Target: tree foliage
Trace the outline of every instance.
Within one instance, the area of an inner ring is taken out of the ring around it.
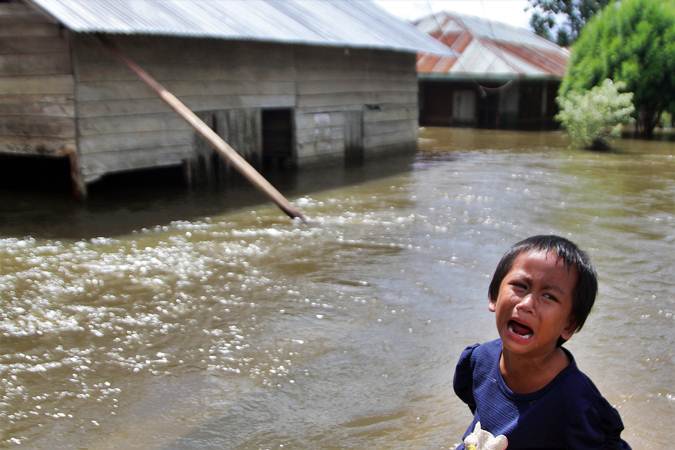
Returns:
[[[642,136],[650,136],[658,119],[663,111],[675,112],[675,0],[623,0],[611,4],[589,22],[573,47],[567,71],[560,88],[559,94],[566,97],[570,91],[584,91],[598,85],[606,78],[625,83],[627,90],[634,93],[633,101],[636,110],[638,131]]]
[[[529,0],[529,9],[533,10],[530,20],[530,25],[536,34],[556,42],[562,46],[569,46],[577,39],[581,30],[588,21],[593,16],[608,4],[610,0]],[[554,40],[552,34],[555,30],[556,35]]]
[[[562,96],[557,99],[560,106],[560,112],[556,117],[563,125],[569,134],[573,146],[581,148],[605,148],[609,147],[608,139],[619,134],[621,125],[629,121],[634,110],[632,102],[633,93],[619,93],[626,87],[623,82],[614,83],[607,78],[599,85],[588,91],[582,92],[571,91],[567,96]]]

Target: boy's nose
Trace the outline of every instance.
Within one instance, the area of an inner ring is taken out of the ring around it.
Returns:
[[[526,294],[528,295],[523,296],[520,300],[516,305],[516,309],[531,312],[534,310],[534,295],[531,293]]]

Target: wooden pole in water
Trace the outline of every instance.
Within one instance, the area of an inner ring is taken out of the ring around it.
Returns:
[[[83,180],[81,175],[77,151],[73,148],[67,148],[61,153],[68,158],[73,193],[75,198],[80,201],[86,200],[87,195],[87,187]]]
[[[99,35],[99,40],[113,55],[127,66],[165,102],[194,128],[217,152],[258,189],[266,195],[285,213],[292,218],[298,218],[307,223],[306,218],[299,209],[294,206],[234,149],[230,146],[183,103],[137,64],[121,52],[119,48],[109,40]]]

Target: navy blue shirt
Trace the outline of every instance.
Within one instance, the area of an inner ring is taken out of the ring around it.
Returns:
[[[521,449],[631,449],[620,437],[623,425],[618,413],[602,396],[591,380],[578,369],[570,352],[563,348],[570,362],[547,386],[535,392],[527,394],[515,394],[505,383],[498,368],[502,347],[501,340],[497,339],[481,345],[477,344],[464,350],[457,365],[453,382],[455,392],[469,407],[474,415],[473,421],[465,433],[464,438],[472,431],[477,421],[481,422],[481,428],[495,435],[504,434],[508,439],[508,450]],[[462,444],[457,449],[465,449]]]

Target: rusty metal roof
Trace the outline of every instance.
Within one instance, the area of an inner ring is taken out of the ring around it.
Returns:
[[[457,56],[442,56],[422,52],[418,53],[417,70],[420,78],[462,78],[485,79],[498,78],[503,79],[526,78],[561,78],[564,74],[570,52],[528,30],[514,27],[502,23],[454,13],[443,12],[416,20],[415,25],[419,30],[427,33],[457,53]]]
[[[177,36],[306,44],[316,45],[387,49],[408,52],[426,52],[450,55],[451,51],[411,25],[391,15],[368,0],[349,1],[281,0],[26,0],[41,9],[72,31],[80,33],[132,34]]]

